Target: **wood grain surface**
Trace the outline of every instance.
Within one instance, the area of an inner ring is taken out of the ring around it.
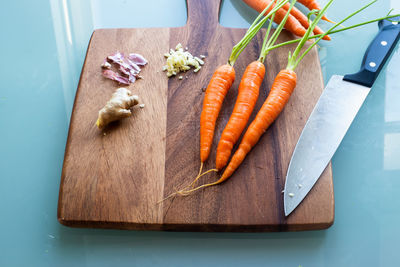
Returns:
[[[332,225],[334,216],[334,205],[331,166],[329,165],[308,196],[288,218],[284,217],[282,192],[290,158],[302,129],[323,88],[322,76],[316,48],[307,56],[297,69],[298,85],[283,112],[274,124],[270,127],[233,176],[221,185],[205,189],[186,197],[176,197],[158,204],[157,202],[192,180],[197,173],[200,165],[199,150],[199,122],[205,87],[218,66],[227,62],[232,46],[242,38],[246,30],[226,28],[218,24],[219,1],[211,0],[200,1],[188,0],[188,21],[186,27],[174,28],[127,29],[103,29],[94,31],[88,49],[76,95],[70,126],[61,180],[58,208],[58,220],[66,226],[151,230],[203,231],[289,231],[323,229]],[[113,123],[102,132],[94,126],[99,111],[119,85],[102,77],[100,65],[105,57],[117,51],[141,53],[150,61],[142,70],[143,78],[128,87],[145,105],[144,109],[134,108],[132,117]],[[263,36],[263,31],[246,48],[235,64],[236,80],[225,100],[218,121],[211,154],[205,166],[206,170],[214,167],[217,142],[233,108],[240,79],[247,65],[258,58]],[[204,66],[197,74],[190,71],[184,74],[182,81],[175,77],[168,79],[161,70],[165,62],[164,53],[178,44],[182,43],[194,55],[207,55]],[[259,109],[267,96],[275,75],[286,66],[288,52],[295,47],[291,46],[271,52],[265,62],[267,70],[255,111]],[[203,177],[201,182],[211,182],[216,178],[216,174]],[[280,42],[294,37],[283,31]]]

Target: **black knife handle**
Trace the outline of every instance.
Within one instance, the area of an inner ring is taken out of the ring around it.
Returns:
[[[387,20],[383,20],[378,22],[379,29],[379,33],[370,44],[364,56],[361,67],[360,71],[354,74],[349,74],[344,76],[344,80],[363,85],[371,88],[390,55],[395,47],[398,40],[400,36],[400,25]],[[392,20],[398,20],[397,17]]]

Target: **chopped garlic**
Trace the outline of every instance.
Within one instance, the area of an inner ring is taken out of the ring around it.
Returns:
[[[193,57],[196,58],[194,59],[198,61],[200,65],[204,65],[204,61],[197,57]]]
[[[202,59],[205,59],[207,57],[204,55],[200,55],[201,60]]]
[[[145,104],[139,104],[139,108],[144,108],[145,106]]]
[[[180,76],[178,77],[180,81],[181,80],[183,79],[183,76]]]
[[[287,194],[290,196],[288,197],[294,197],[294,194],[292,193]]]
[[[183,50],[182,44],[179,43],[174,50],[170,48],[170,52],[163,55],[167,58],[165,67],[163,65],[163,71],[167,71],[167,77],[170,77],[176,75],[181,72],[189,71],[191,67],[194,67],[194,72],[198,72],[201,68],[204,62],[201,58],[195,57],[188,52]],[[179,79],[183,79],[183,76],[179,76]]]

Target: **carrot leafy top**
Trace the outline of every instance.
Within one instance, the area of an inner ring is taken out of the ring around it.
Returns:
[[[276,11],[283,7],[285,4],[289,2],[289,0],[278,0],[277,4],[266,14],[264,18],[262,18],[266,12],[270,9],[274,1],[271,1],[269,5],[262,11],[249,28],[244,36],[233,48],[230,56],[228,62],[232,67],[241,53],[262,27],[268,19],[276,13]]]
[[[268,27],[265,35],[260,55],[259,60],[260,62],[264,62],[267,55],[271,49],[269,49],[276,41],[282,31],[287,20],[293,7],[296,2],[296,0],[292,0],[289,8],[287,11],[285,16],[273,33],[270,38],[269,35],[271,30],[275,15],[275,12],[272,16]]]
[[[337,30],[335,30],[336,28],[355,15],[359,13],[373,4],[378,0],[374,0],[352,13],[330,28],[326,32],[322,34],[314,35],[310,35],[317,24],[321,19],[334,0],[330,0],[322,10],[314,10],[310,12],[309,17],[313,14],[317,15],[315,19],[310,26],[303,37],[303,38],[279,44],[268,48],[270,50],[292,43],[299,42],[299,43],[292,55],[290,52],[289,55],[287,69],[294,70],[298,65],[304,57],[324,36],[335,33],[348,30],[354,28],[382,20],[390,20],[391,18],[398,17],[399,14],[394,15],[390,15],[391,11],[387,15],[387,16],[376,19],[371,20],[357,24]],[[300,52],[307,40],[315,38],[317,39],[313,42],[300,56]]]

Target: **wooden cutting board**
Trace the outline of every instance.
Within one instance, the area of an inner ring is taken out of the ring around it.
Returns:
[[[151,230],[201,231],[287,231],[321,229],[328,228],[334,221],[334,204],[331,165],[329,165],[309,195],[289,217],[284,216],[282,191],[291,154],[303,127],[323,88],[323,82],[318,55],[315,49],[307,56],[298,68],[298,85],[288,104],[276,122],[270,127],[233,176],[224,184],[203,190],[186,197],[179,197],[157,204],[162,199],[193,179],[199,170],[199,121],[204,93],[202,89],[206,87],[214,71],[218,66],[227,62],[232,46],[244,36],[245,29],[225,28],[218,24],[219,0],[187,0],[188,10],[188,22],[185,27],[175,28],[128,29],[102,29],[94,31],[88,49],[76,95],[65,153],[58,204],[58,220],[66,226]],[[100,67],[105,57],[117,51],[141,53],[150,61],[141,73],[144,78],[129,86],[130,91],[139,96],[145,108],[134,108],[133,116],[111,125],[102,132],[94,126],[98,113],[119,85],[102,77]],[[214,168],[217,142],[234,106],[238,85],[245,68],[250,62],[258,58],[263,36],[261,32],[244,51],[235,65],[236,80],[225,100],[218,120],[212,152],[204,169]],[[190,71],[182,75],[184,79],[180,80],[176,77],[168,79],[161,70],[165,62],[164,53],[175,47],[179,42],[194,55],[207,55],[204,66],[197,74]],[[273,52],[267,57],[266,66],[267,72],[256,108],[258,110],[267,96],[272,82],[277,73],[286,66],[288,52],[295,47],[291,46]],[[280,42],[294,37],[290,33],[283,32]],[[215,174],[204,178],[201,182],[209,182],[215,180]]]

